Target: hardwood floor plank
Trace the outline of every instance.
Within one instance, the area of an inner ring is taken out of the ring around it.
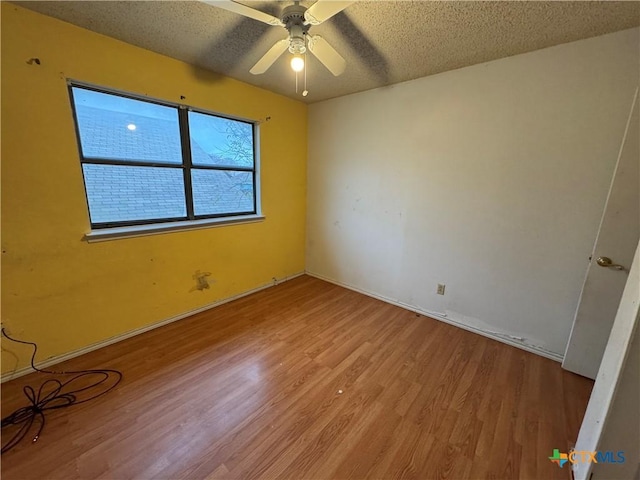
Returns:
[[[220,466],[210,474],[207,476],[205,480],[222,480],[228,478],[229,478],[229,472],[225,465],[220,465]]]
[[[337,444],[331,449],[325,452],[322,457],[318,458],[315,462],[305,473],[304,478],[335,478],[335,472],[344,461],[350,458],[351,452],[357,443],[363,439],[368,429],[375,425],[380,425],[386,417],[386,411],[377,399],[365,409],[360,410],[346,435],[341,436]]]
[[[380,478],[409,479],[422,478],[424,467],[432,453],[432,446],[435,440],[431,435],[406,418],[402,418],[398,426],[393,432],[390,442],[392,446],[387,453],[377,464],[372,466],[366,476],[371,479]]]
[[[391,449],[393,444],[392,439],[393,432],[401,421],[401,416],[388,412],[384,417],[381,422],[371,425],[362,436],[360,440],[351,450],[349,454],[341,463],[333,474],[333,478],[348,479],[356,479],[367,478],[367,473],[379,463],[381,462]]]
[[[472,411],[459,411],[459,420],[455,423],[451,429],[448,442],[457,447],[466,458],[473,460],[476,455],[476,451],[479,439],[483,429],[483,422],[476,417]]]
[[[274,458],[270,455],[263,456],[261,463],[241,473],[240,478],[315,478],[308,471],[313,467],[318,465],[323,473],[329,469],[325,463],[325,459],[346,436],[351,434],[350,430],[357,426],[357,422],[363,417],[371,418],[359,413],[370,409],[383,387],[377,386],[366,391],[362,390],[355,390],[341,394],[337,399],[339,403],[335,411],[324,416],[319,416],[312,426],[305,431],[288,450],[286,457],[279,457],[287,461],[274,466]]]
[[[48,412],[46,427],[35,444],[29,438],[1,458],[3,479],[139,479],[263,479],[432,478],[470,479],[487,478],[566,479],[566,472],[547,460],[553,448],[564,448],[576,438],[593,382],[565,371],[555,362],[311,277],[304,276],[65,362],[54,369],[113,368],[123,371],[123,381],[110,393],[88,403]],[[33,374],[2,384],[3,416],[24,405],[23,385],[37,386],[51,375]],[[4,430],[3,442],[11,433]]]

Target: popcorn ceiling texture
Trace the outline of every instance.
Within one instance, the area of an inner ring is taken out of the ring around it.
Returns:
[[[285,54],[263,75],[253,76],[248,71],[276,41],[287,37],[283,27],[273,27],[200,2],[147,1],[33,2],[17,2],[17,4],[146,49],[309,103],[379,87],[573,41],[634,27],[640,25],[640,2],[530,2],[364,1],[355,3],[322,25],[312,27],[311,33],[322,35],[347,61],[347,70],[339,77],[333,77],[312,55],[308,56],[308,96],[295,95],[295,78]],[[279,16],[281,10],[292,2],[245,2],[251,7]],[[302,1],[307,8],[315,2]]]

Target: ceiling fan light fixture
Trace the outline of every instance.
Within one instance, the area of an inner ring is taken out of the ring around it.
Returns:
[[[301,72],[304,68],[305,64],[304,59],[300,56],[296,56],[298,55],[292,57],[291,62],[291,67],[293,71],[297,72]]]
[[[306,41],[304,36],[297,37],[293,37],[293,35],[290,39],[289,50],[292,54],[297,55],[302,54],[306,52]]]

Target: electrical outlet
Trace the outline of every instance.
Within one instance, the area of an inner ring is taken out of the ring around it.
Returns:
[[[444,295],[445,293],[445,285],[443,284],[438,284],[437,287],[437,294],[440,295]]]

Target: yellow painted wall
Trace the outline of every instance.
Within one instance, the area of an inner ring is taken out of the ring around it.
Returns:
[[[307,112],[305,104],[180,62],[2,1],[1,116],[2,192],[2,320],[14,335],[39,343],[39,360],[64,354],[270,283],[272,277],[281,278],[304,271],[307,123]],[[67,78],[255,120],[271,116],[271,120],[261,125],[261,174],[263,222],[87,244],[82,238],[90,228],[67,85]],[[28,365],[29,349],[2,341],[2,373]],[[193,291],[195,270],[210,271],[215,282],[208,291]],[[39,57],[41,66],[26,63],[31,57]]]

